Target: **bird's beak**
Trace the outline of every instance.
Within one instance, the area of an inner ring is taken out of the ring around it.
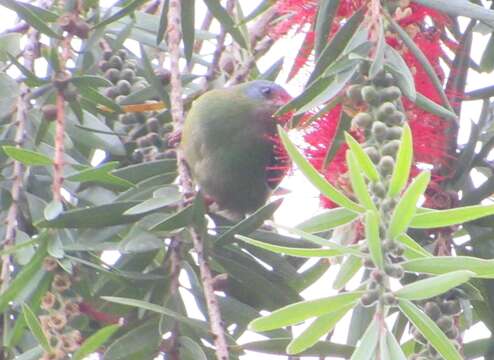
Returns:
[[[287,92],[281,92],[277,97],[273,99],[273,101],[275,105],[280,107],[286,104],[293,99],[292,98]]]

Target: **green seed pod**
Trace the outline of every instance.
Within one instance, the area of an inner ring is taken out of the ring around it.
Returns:
[[[406,119],[406,117],[404,113],[400,111],[395,111],[395,112],[388,116],[386,120],[386,123],[389,125],[403,125]]]
[[[367,154],[369,157],[375,164],[379,162],[381,157],[378,150],[373,146],[369,146],[364,149]]]
[[[399,279],[403,277],[404,273],[404,272],[403,268],[399,265],[395,264],[386,264],[384,268],[385,271],[388,276]]]
[[[365,129],[368,128],[373,121],[372,117],[369,113],[365,112],[361,112],[357,114],[356,114],[352,120],[352,126]]]
[[[384,155],[388,155],[394,158],[396,155],[398,151],[400,145],[400,141],[398,140],[391,140],[384,145],[382,149],[382,154]]]
[[[126,61],[125,61],[123,65],[123,69],[130,69],[136,71],[137,69],[137,62],[135,61],[136,60],[130,59]]]
[[[73,35],[74,35],[82,39],[87,39],[89,35],[90,29],[90,28],[89,24],[85,21],[81,19],[77,19],[74,24],[74,26]]]
[[[131,86],[128,80],[119,80],[116,85],[116,88],[119,94],[122,95],[129,95],[131,91]]]
[[[386,191],[385,187],[382,183],[378,182],[379,183],[371,183],[370,188],[371,192],[376,196],[381,199],[383,199],[386,195]]]
[[[156,133],[154,132],[150,132],[152,133],[148,133],[147,138],[153,145],[159,146],[162,144],[160,136]]]
[[[388,117],[395,112],[396,112],[396,108],[394,104],[390,102],[383,102],[379,107],[377,113],[377,119],[380,121],[387,121]]]
[[[424,309],[425,313],[433,320],[435,321],[439,319],[442,313],[441,312],[440,308],[435,301],[429,301],[425,304]]]
[[[119,115],[119,120],[121,123],[126,125],[135,124],[138,122],[134,113],[126,113],[124,114]]]
[[[112,82],[114,84],[116,84],[118,81],[120,77],[120,71],[114,68],[109,68],[104,74],[105,78]]]
[[[125,60],[127,57],[127,51],[123,49],[119,49],[116,54],[118,56],[123,60]]]
[[[109,60],[108,60],[111,67],[117,69],[117,70],[121,70],[123,65],[123,62],[121,58],[117,55],[112,55],[114,56],[111,56]]]
[[[364,257],[364,261],[363,263],[364,267],[371,269],[375,268],[375,265],[372,260],[370,256],[366,256]]]
[[[379,105],[381,100],[377,91],[374,86],[369,85],[362,87],[361,93],[363,100],[367,103],[373,106],[375,106]]]
[[[146,120],[146,126],[149,132],[158,132],[159,130],[159,120],[155,117],[151,117]]]
[[[386,305],[393,306],[397,305],[398,302],[396,297],[395,297],[393,293],[388,292],[383,295],[383,300]]]
[[[391,251],[395,249],[397,245],[396,242],[390,239],[386,239],[382,244],[382,247],[383,251],[387,252]]]
[[[398,244],[397,242],[397,245],[395,249],[393,249],[393,255],[397,256],[395,257],[400,257],[404,254],[405,250],[405,248],[402,244]]]
[[[400,88],[396,86],[389,86],[391,87],[386,87],[380,90],[379,93],[383,101],[394,101],[400,98],[402,94]]]
[[[125,101],[127,97],[124,95],[118,95],[117,97],[116,95],[115,102],[120,105],[124,104]]]
[[[451,317],[449,316],[441,316],[436,322],[436,323],[441,330],[446,331],[453,327],[453,321]]]
[[[385,198],[382,204],[382,209],[385,211],[389,211],[393,210],[396,205],[396,201],[393,199],[391,199],[387,198],[386,200]]]
[[[388,129],[386,125],[382,122],[378,121],[374,121],[372,125],[371,131],[373,136],[377,139],[375,140],[381,141],[386,138],[388,131]]]
[[[135,76],[135,71],[131,69],[127,68],[126,68],[122,70],[119,75],[121,80],[125,80],[131,82],[134,80]]]
[[[57,114],[57,108],[55,104],[45,104],[41,109],[43,117],[42,118],[43,120],[48,121],[52,121],[56,120]]]
[[[140,81],[138,82],[134,82],[134,83],[131,88],[131,92],[136,92],[144,89],[148,87],[149,86],[146,82]]]
[[[146,135],[147,131],[147,129],[142,125],[136,125],[138,126],[134,126],[134,128],[128,133],[128,137],[133,140],[137,140],[136,139],[145,135]]]
[[[138,138],[137,137],[136,142],[138,147],[142,149],[152,145],[151,141],[150,140],[147,136],[142,136]]]
[[[349,99],[355,104],[359,104],[363,102],[362,91],[362,86],[360,85],[352,85],[347,88],[346,94]]]
[[[161,82],[162,85],[165,86],[169,84],[171,79],[171,72],[168,70],[163,68],[159,68],[155,70],[155,74]]]
[[[388,127],[387,137],[389,140],[398,139],[398,140],[401,139],[403,129],[399,126],[393,126],[389,128]]]
[[[69,85],[65,90],[63,90],[64,99],[69,102],[74,101],[77,99],[78,93],[77,89],[74,85],[70,84]]]
[[[368,307],[373,305],[379,298],[379,291],[375,289],[373,290],[367,291],[361,298],[361,303],[364,307]]]
[[[440,306],[443,313],[448,315],[455,316],[460,314],[462,310],[460,303],[458,300],[445,300]]]
[[[372,83],[377,86],[385,88],[393,85],[394,84],[394,80],[393,76],[389,73],[381,73],[376,76],[376,77],[372,79]]]
[[[393,171],[395,164],[395,163],[394,159],[390,156],[383,156],[380,161],[378,166],[380,171],[382,175],[386,176],[387,175],[391,175]]]
[[[382,285],[384,284],[385,274],[384,272],[378,269],[376,269],[371,272],[371,279],[378,284]]]
[[[450,339],[457,339],[459,335],[459,332],[457,328],[455,327],[453,327],[445,331],[445,335]]]
[[[136,162],[142,162],[144,158],[144,154],[143,153],[140,149],[135,149],[137,150],[134,150],[131,156],[133,161]]]
[[[173,124],[169,123],[165,123],[167,124],[164,124],[162,128],[163,132],[168,133],[173,131],[174,129],[174,128]]]
[[[118,95],[117,89],[114,87],[107,87],[109,88],[105,88],[103,92],[103,95],[113,99]]]

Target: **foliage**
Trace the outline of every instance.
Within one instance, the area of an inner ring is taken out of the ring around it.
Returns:
[[[96,1],[28,2],[0,0],[0,5],[17,13],[19,24],[0,34],[0,154],[1,176],[0,199],[1,276],[0,294],[2,358],[31,359],[81,359],[95,352],[105,359],[152,359],[159,355],[172,359],[215,359],[225,350],[231,359],[241,359],[247,350],[267,354],[368,359],[470,359],[494,356],[494,338],[485,336],[465,344],[462,334],[479,323],[494,333],[493,214],[493,169],[489,156],[493,146],[491,87],[465,93],[467,73],[493,71],[494,11],[472,2],[457,0],[384,1],[344,0],[264,0],[249,14],[243,1],[195,0],[120,1],[108,9]],[[266,223],[283,202],[274,200],[237,223],[207,209],[200,193],[183,194],[188,177],[177,148],[181,123],[176,108],[182,101],[186,112],[194,99],[209,89],[257,78],[277,80],[285,61],[274,57],[270,47],[283,37],[302,32],[304,40],[288,76],[291,81],[307,82],[302,92],[277,112],[292,117],[287,127],[277,129],[282,143],[297,169],[320,191],[323,212],[291,228]],[[325,275],[330,264],[338,269],[332,296],[305,300],[301,293]],[[458,130],[469,120],[460,112],[463,102],[483,100],[483,109],[464,146],[457,143]],[[473,35],[492,33],[479,65],[471,59]],[[347,313],[351,315],[349,336],[345,344],[333,342],[332,333]],[[181,33],[181,73],[173,66],[174,44],[171,35]],[[289,131],[301,132],[306,143],[301,149],[290,140]],[[248,331],[260,332],[265,339],[247,342],[239,340]],[[277,59],[263,72],[258,65],[260,60]],[[472,179],[477,172],[488,178],[478,187]],[[197,308],[205,320],[188,317],[192,307]],[[218,330],[229,348],[219,349]],[[364,274],[356,287],[349,282],[358,274]],[[292,326],[306,325],[293,336]],[[106,254],[118,254],[110,264]],[[409,341],[404,334],[407,327],[412,335]]]

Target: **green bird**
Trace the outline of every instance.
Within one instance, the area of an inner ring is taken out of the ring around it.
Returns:
[[[187,163],[195,180],[199,185],[205,196],[213,201],[232,218],[242,217],[264,205],[273,190],[280,182],[288,167],[287,157],[280,146],[276,130],[276,120],[273,116],[274,112],[291,99],[290,95],[280,86],[270,81],[256,80],[227,88],[212,90],[199,97],[193,104],[186,118],[182,134],[181,146]]]

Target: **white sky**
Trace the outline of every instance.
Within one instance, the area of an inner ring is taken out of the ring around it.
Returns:
[[[290,226],[298,223],[314,215],[319,211],[319,199],[318,192],[296,171],[282,182],[282,186],[292,191],[286,196],[282,206],[275,215],[276,222]],[[279,78],[278,83],[283,86],[294,96],[298,95],[302,90],[304,79],[297,78],[289,83],[285,81],[287,74],[296,55],[302,36],[295,36],[294,38],[281,40],[276,43],[271,50],[259,63],[261,70],[268,68],[281,54],[285,56],[285,62],[283,70]],[[308,299],[335,294],[330,285],[333,281],[338,268],[337,266],[332,266],[328,273],[319,281],[304,292],[303,296]],[[462,111],[462,128],[460,132],[460,141],[465,142],[468,137],[469,126],[464,124],[470,120],[476,122],[480,113],[480,101],[465,102]],[[467,91],[494,84],[494,74],[479,74],[470,70],[467,86]],[[478,63],[489,37],[474,33],[474,44],[473,59]],[[9,10],[2,8],[0,14],[0,31],[14,25],[16,18],[14,13]],[[490,332],[482,325],[478,325],[465,333],[465,341],[488,337]],[[333,341],[345,343],[349,317],[348,314],[339,325],[333,337]],[[245,360],[256,360],[260,358],[267,360],[279,360],[287,358],[250,352],[241,358]],[[252,1],[240,0],[245,14],[249,14],[255,7],[259,0]],[[241,338],[240,343],[264,338],[258,334],[248,333]],[[196,13],[198,27],[202,20],[199,14],[204,14],[204,8],[201,1],[196,1],[197,7]],[[191,309],[190,315],[194,317],[202,317],[196,309]],[[105,6],[110,6],[115,0],[105,0],[100,2]],[[184,276],[181,281],[184,285],[188,282]],[[304,327],[300,325],[295,331],[296,333]],[[188,296],[184,291],[184,297]],[[477,182],[483,181],[479,178]],[[191,300],[191,305],[195,302]]]

